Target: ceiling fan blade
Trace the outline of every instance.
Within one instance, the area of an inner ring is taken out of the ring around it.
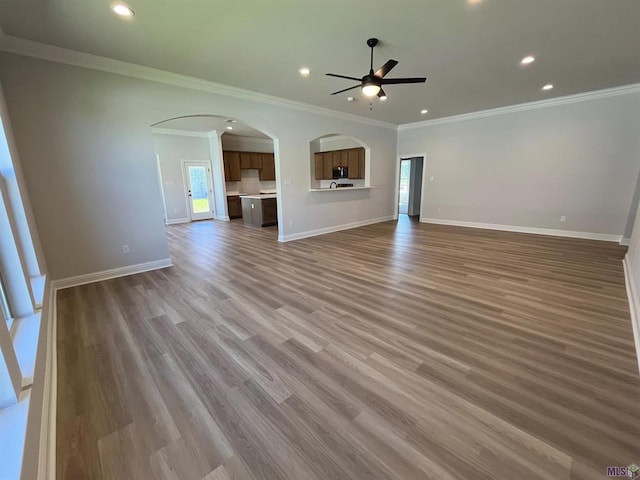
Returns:
[[[379,98],[386,97],[387,97],[387,96],[383,89],[381,88],[377,95]]]
[[[383,85],[396,84],[420,83],[426,82],[426,77],[415,77],[411,78],[398,78],[386,79],[382,79],[380,83]]]
[[[360,82],[363,79],[354,77],[339,75],[337,74],[327,73],[324,75],[329,76],[352,80]]]
[[[398,61],[391,59],[388,61],[381,67],[375,72],[375,75],[382,78],[383,77],[391,71],[398,63]]]
[[[330,95],[334,95],[342,93],[353,89],[358,88],[362,85],[359,84],[358,85],[341,90],[333,93]]]

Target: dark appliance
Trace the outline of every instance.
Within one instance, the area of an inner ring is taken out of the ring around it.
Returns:
[[[344,167],[341,166],[333,168],[332,173],[332,179],[348,178],[348,167]]]

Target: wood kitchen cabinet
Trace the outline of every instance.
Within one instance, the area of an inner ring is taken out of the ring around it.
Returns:
[[[323,179],[333,179],[332,171],[333,173],[333,152],[322,152],[323,162]]]
[[[241,200],[239,196],[235,195],[236,196],[227,196],[228,215],[230,219],[236,218],[240,218],[243,216]]]
[[[315,180],[328,180],[333,179],[333,169],[339,167],[348,167],[348,178],[353,179],[365,179],[365,150],[361,147],[348,149],[315,153]]]
[[[241,169],[258,169],[260,180],[266,181],[275,180],[275,162],[273,153],[225,151],[223,153],[223,161],[225,181],[241,181]]]
[[[318,180],[324,179],[324,158],[322,153],[318,152],[319,153],[315,153],[315,179]]]
[[[253,152],[239,152],[240,158],[240,169],[261,169],[261,153]]]
[[[259,173],[259,179],[263,181],[271,181],[276,180],[275,164],[274,153],[261,153],[260,155],[261,167]]]
[[[239,152],[225,151],[223,154],[223,163],[224,167],[225,181],[241,181],[240,161],[240,157]]]
[[[347,157],[348,175],[350,179],[364,179],[365,167],[365,154],[363,147],[358,149],[352,149],[347,151],[348,153]]]

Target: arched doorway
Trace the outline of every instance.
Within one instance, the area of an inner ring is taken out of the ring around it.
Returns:
[[[249,125],[238,119],[212,114],[201,114],[172,118],[151,125],[165,212],[166,224],[183,223],[201,220],[216,220],[253,225],[258,223],[249,220],[250,211],[242,209],[242,205],[247,202],[249,197],[257,203],[263,201],[267,209],[264,216],[267,221],[260,221],[260,227],[276,226],[275,231],[279,222],[277,205],[278,189],[276,178],[277,142],[276,138]]]

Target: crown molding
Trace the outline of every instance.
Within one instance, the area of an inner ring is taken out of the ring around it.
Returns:
[[[213,82],[206,80],[91,54],[6,35],[0,33],[0,51],[80,67],[136,78],[174,86],[192,89],[265,104],[272,105],[374,126],[397,130],[398,126],[395,124],[337,111],[317,106]]]
[[[176,129],[162,128],[155,128],[155,127],[151,129],[153,134],[171,135],[180,136],[194,137],[203,138],[208,138],[211,132],[200,132],[180,130]]]
[[[640,83],[565,96],[544,100],[502,107],[435,119],[405,124],[397,126],[399,131],[409,130],[450,123],[520,112],[525,111],[564,105],[631,94],[636,94],[640,93]]]

